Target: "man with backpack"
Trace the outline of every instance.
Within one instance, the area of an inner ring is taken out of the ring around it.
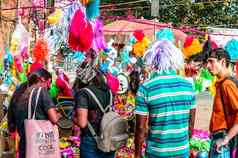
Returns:
[[[76,89],[76,102],[75,113],[76,115],[74,120],[75,124],[81,128],[81,137],[80,154],[80,158],[114,158],[115,152],[122,144],[126,144],[128,136],[127,131],[127,124],[126,120],[122,119],[119,115],[112,111],[113,96],[111,91],[105,80],[104,74],[96,68],[95,60],[95,56],[91,56],[84,62],[78,67],[77,74],[77,79],[75,85],[77,85]]]
[[[192,84],[181,76],[177,75],[177,70],[182,70],[184,65],[184,60],[182,52],[172,42],[165,40],[161,41],[157,41],[146,53],[145,58],[145,62],[151,69],[150,79],[140,86],[136,98],[136,123],[135,146],[135,158],[141,158],[142,145],[145,139],[148,126],[148,135],[146,139],[146,156],[149,158],[188,158],[190,153],[189,148],[189,131],[192,131],[194,123],[195,111],[195,95]]]
[[[210,129],[212,141],[212,147],[210,155],[211,158],[219,158],[223,157],[228,158],[238,158],[237,150],[238,138],[237,140],[238,128],[238,94],[237,79],[231,76],[231,72],[229,71],[230,59],[228,52],[221,48],[216,48],[218,49],[211,50],[207,62],[207,67],[210,72],[215,76],[217,76],[218,80],[216,83],[216,94],[214,100],[213,106],[213,110],[210,123]]]

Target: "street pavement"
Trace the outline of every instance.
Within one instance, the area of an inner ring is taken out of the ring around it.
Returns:
[[[196,114],[195,128],[198,129],[202,129],[207,130],[209,129],[209,125],[212,109],[213,97],[211,96],[209,92],[206,91],[201,93],[196,96],[197,103]]]

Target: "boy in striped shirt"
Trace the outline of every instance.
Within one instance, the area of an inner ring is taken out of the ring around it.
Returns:
[[[152,67],[152,74],[149,80],[139,87],[136,98],[136,130],[135,143],[136,147],[135,158],[141,158],[141,148],[144,140],[147,124],[148,121],[148,135],[146,139],[147,148],[146,149],[146,156],[149,158],[189,158],[189,131],[192,130],[194,124],[195,110],[195,94],[193,90],[193,85],[181,76],[176,75],[177,70],[183,69],[184,61],[182,52],[169,41],[163,40],[164,41],[159,41],[154,44],[151,49],[146,52],[145,60],[146,64]]]

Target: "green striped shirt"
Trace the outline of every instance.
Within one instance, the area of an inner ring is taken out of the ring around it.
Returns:
[[[171,157],[175,158],[184,158],[189,157],[189,123],[190,109],[195,108],[195,95],[192,84],[188,81],[174,73],[159,75],[141,85],[137,93],[136,100],[136,109],[135,113],[141,115],[149,115],[149,135],[147,139],[147,147],[146,151],[148,156],[158,158],[167,158]]]

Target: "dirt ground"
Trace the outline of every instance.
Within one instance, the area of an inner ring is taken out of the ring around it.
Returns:
[[[209,125],[212,109],[212,105],[213,99],[209,92],[203,92],[198,95],[197,96],[197,102],[196,115],[195,128],[198,129],[208,130],[209,129]]]

